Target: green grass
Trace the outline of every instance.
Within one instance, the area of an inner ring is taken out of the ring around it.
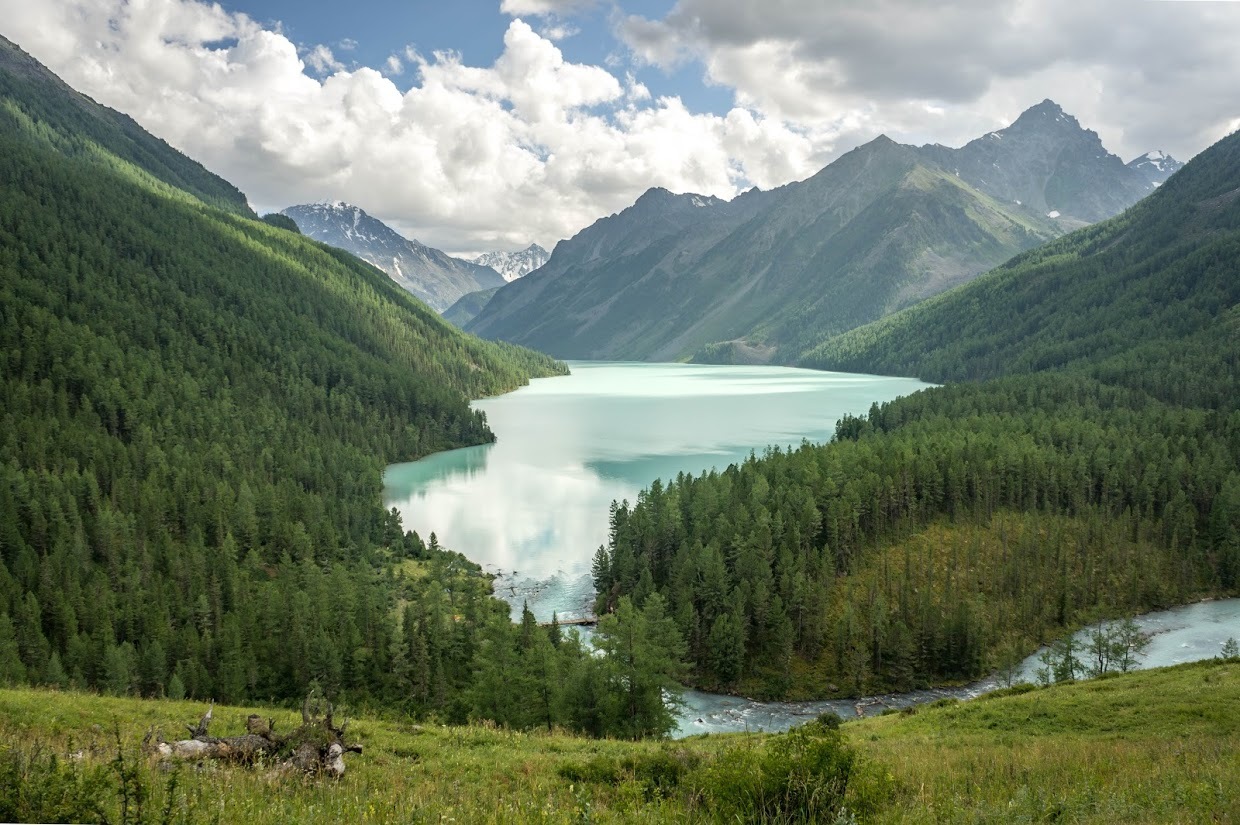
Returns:
[[[1041,689],[1017,696],[991,697],[905,715],[883,716],[849,728],[864,755],[886,766],[896,780],[897,792],[876,822],[1240,822],[1240,660],[1223,663],[1211,661]]]
[[[726,753],[764,752],[777,737],[766,735],[714,735],[673,742],[592,741],[560,734],[518,733],[484,727],[449,727],[361,715],[349,724],[350,739],[365,745],[364,755],[350,757],[347,775],[337,782],[290,777],[268,767],[246,768],[216,765],[165,771],[137,751],[143,734],[154,725],[172,739],[204,711],[200,703],[140,700],[35,690],[0,690],[0,764],[6,772],[21,762],[27,795],[43,795],[45,818],[82,809],[70,807],[76,793],[97,805],[109,822],[121,821],[119,768],[129,770],[132,788],[146,789],[141,818],[131,799],[129,821],[278,823],[283,822],[709,822],[714,816],[705,797]],[[1240,822],[1240,661],[1198,663],[900,713],[846,724],[841,729],[860,757],[845,800],[862,822]],[[293,710],[215,707],[213,734],[236,734],[250,711],[276,718],[277,730],[293,728],[299,719]],[[52,770],[30,755],[60,756]],[[663,781],[669,765],[679,780]],[[117,733],[124,764],[117,764]]]

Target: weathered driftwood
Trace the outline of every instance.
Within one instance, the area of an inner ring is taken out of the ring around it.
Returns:
[[[260,759],[274,761],[281,769],[337,778],[345,773],[344,753],[362,753],[362,746],[345,743],[347,720],[337,727],[333,719],[333,707],[327,702],[325,716],[317,719],[312,712],[311,698],[307,696],[302,709],[303,725],[286,735],[276,734],[273,721],[252,714],[246,719],[246,734],[229,737],[211,737],[208,730],[212,719],[213,703],[197,724],[186,726],[192,738],[167,743],[157,731],[149,731],[143,743],[146,749],[167,759],[190,760],[221,760],[252,764]]]

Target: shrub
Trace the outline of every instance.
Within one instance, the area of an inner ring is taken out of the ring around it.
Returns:
[[[844,741],[839,731],[828,723],[816,721],[771,738],[762,748],[738,747],[724,753],[699,773],[695,789],[700,799],[716,818],[723,821],[797,822],[831,822],[842,813],[849,781],[856,763],[856,754]]]
[[[617,785],[624,781],[633,780],[641,786],[647,799],[657,796],[665,796],[679,785],[684,776],[697,767],[701,760],[700,755],[689,751],[664,748],[656,752],[626,756],[622,759],[606,756],[600,756],[585,762],[561,764],[556,770],[560,776],[573,782],[584,782]]]
[[[0,752],[0,822],[60,822],[64,821],[95,822],[106,821],[114,790],[106,767],[61,758],[37,744],[27,746],[8,743]]]

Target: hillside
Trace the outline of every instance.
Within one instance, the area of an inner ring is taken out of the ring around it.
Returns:
[[[387,273],[394,282],[439,312],[444,311],[464,295],[478,290],[496,288],[506,283],[506,279],[491,267],[451,256],[441,251],[406,238],[356,206],[338,202],[291,206],[278,213],[292,219],[303,234],[334,247],[350,252]]]
[[[492,288],[469,293],[461,298],[441,314],[443,318],[457,326],[462,328],[478,314],[495,294],[500,287]]]
[[[203,713],[199,703],[106,698],[74,693],[0,690],[0,773],[6,780],[19,772],[24,781],[0,781],[0,817],[9,821],[119,820],[120,797],[114,764],[118,731],[131,785],[150,794],[140,802],[147,813],[171,809],[178,822],[381,822],[450,819],[473,822],[618,822],[715,821],[752,815],[753,772],[757,758],[769,757],[768,779],[792,775],[827,798],[837,793],[860,822],[924,822],[927,811],[946,821],[1040,821],[1055,817],[1090,823],[1226,821],[1240,814],[1240,720],[1230,710],[1240,699],[1240,661],[1201,663],[982,699],[844,723],[841,751],[826,733],[799,739],[785,735],[711,735],[671,743],[590,741],[555,733],[519,733],[484,727],[420,726],[363,713],[351,720],[350,731],[365,753],[349,757],[347,772],[338,783],[306,781],[242,767],[164,772],[138,755],[137,744],[151,725],[170,732]],[[215,707],[215,724],[221,735],[235,734],[249,712],[273,719],[281,730],[296,725],[295,712],[265,707]],[[826,754],[852,753],[843,788],[826,786],[836,763],[795,762],[820,741]],[[62,759],[80,750],[84,759]]]
[[[467,563],[404,533],[380,505],[383,465],[493,438],[482,415],[469,409],[469,398],[505,391],[564,368],[543,355],[462,335],[367,263],[251,217],[232,187],[114,113],[89,103],[6,42],[0,78],[0,451],[0,681],[88,687],[146,695],[170,693],[227,700],[298,696],[312,680],[356,697],[411,696],[392,660],[419,632],[411,621],[398,645],[394,640],[397,598],[421,604],[430,621],[458,611],[508,617]],[[441,580],[395,584],[391,560]],[[466,662],[434,688],[442,695],[470,673]]]
[[[52,127],[55,132],[43,135],[65,154],[83,154],[101,150],[118,159],[134,165],[165,184],[190,193],[213,206],[248,217],[254,217],[244,196],[236,187],[211,173],[164,142],[144,131],[127,115],[102,106],[72,89],[13,43],[0,35],[0,96],[9,101],[21,101],[22,112],[28,117]]]
[[[790,363],[817,341],[874,320],[970,280],[1019,253],[1080,226],[1114,215],[1154,190],[1177,166],[1173,158],[1151,155],[1127,165],[1105,150],[1096,134],[1048,100],[1023,113],[1012,125],[955,149],[942,146],[905,147],[882,137],[846,153],[811,178],[767,192],[751,191],[729,201],[652,189],[627,210],[599,221],[557,247],[549,262],[530,277],[504,288],[467,327],[471,332],[536,347],[561,357]]]
[[[973,677],[1094,614],[1114,615],[1240,589],[1240,394],[1237,390],[1240,264],[1240,136],[1232,135],[1199,155],[1148,198],[1122,215],[1023,254],[977,281],[865,327],[838,336],[804,357],[803,365],[856,372],[912,375],[949,384],[872,408],[868,416],[839,421],[834,443],[770,452],[723,471],[655,486],[615,513],[609,546],[594,561],[600,609],[624,595],[662,594],[687,640],[696,684],[754,695],[859,694]]]
[[[1053,221],[986,197],[908,147],[880,138],[841,157],[812,178],[769,192],[750,192],[728,203],[698,196],[651,191],[622,214],[604,219],[558,247],[545,267],[502,290],[467,328],[483,336],[519,342],[565,357],[667,360],[689,356],[709,344],[741,338],[795,352],[808,335],[848,329],[966,280],[1013,255],[1060,233]]]
[[[1198,406],[1232,406],[1236,398],[1236,304],[1240,302],[1240,136],[1233,135],[1203,152],[1150,197],[1121,216],[1016,257],[977,282],[876,323],[835,338],[804,356],[801,363],[819,368],[910,374],[937,381],[975,379],[1070,368],[1111,383],[1138,384],[1157,396]],[[1192,381],[1209,376],[1209,389]]]

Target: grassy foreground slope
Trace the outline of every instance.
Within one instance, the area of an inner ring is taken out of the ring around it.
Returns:
[[[135,785],[151,792],[143,804],[153,821],[166,809],[172,822],[485,822],[685,822],[726,820],[720,808],[722,767],[775,751],[787,737],[758,734],[697,737],[672,743],[591,741],[555,734],[523,734],[482,727],[421,726],[365,716],[352,720],[349,733],[366,748],[338,783],[275,776],[266,770],[224,766],[163,772],[136,752],[139,739],[153,725],[170,734],[202,713],[202,704],[98,697],[86,694],[0,689],[0,819],[53,818],[56,810],[99,810],[110,821],[120,821],[116,730]],[[1232,711],[1240,699],[1240,660],[1154,670],[847,723],[841,727],[844,743],[856,754],[841,799],[860,822],[1229,822],[1240,816],[1240,717]],[[294,713],[258,708],[216,707],[215,724],[223,735],[237,732],[250,711],[273,717],[285,730],[295,725]],[[48,767],[47,757],[80,752],[85,758]],[[24,765],[26,783],[9,782]]]

